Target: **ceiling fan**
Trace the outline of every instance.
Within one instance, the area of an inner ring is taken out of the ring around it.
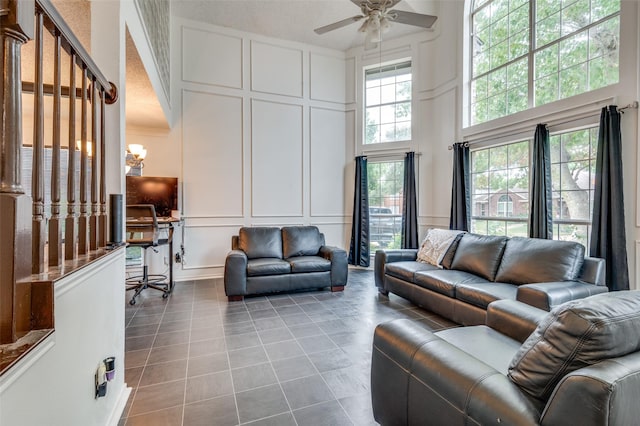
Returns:
[[[365,20],[358,30],[367,34],[365,44],[376,43],[381,40],[381,34],[390,28],[391,22],[396,22],[426,28],[431,28],[437,19],[437,16],[416,13],[399,10],[389,10],[402,0],[350,0],[361,9],[362,15],[357,15],[313,30],[318,34],[323,34],[333,30],[338,29],[363,19]]]

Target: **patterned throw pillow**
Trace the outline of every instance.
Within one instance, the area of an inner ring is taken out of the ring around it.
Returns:
[[[433,228],[428,230],[426,235],[417,254],[417,259],[419,262],[426,263],[441,267],[441,263],[447,251],[457,236],[464,231],[453,230],[449,230]]]

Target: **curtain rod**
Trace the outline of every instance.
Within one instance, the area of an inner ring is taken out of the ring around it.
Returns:
[[[466,142],[460,142],[462,143],[464,147],[469,147],[469,143],[465,141]],[[453,145],[448,145],[447,149],[449,150],[453,150]]]
[[[618,107],[618,111],[624,112],[624,110],[629,109],[636,109],[639,107],[639,103],[638,101],[634,101],[631,103],[626,105],[626,106],[619,108]]]
[[[415,157],[416,156],[421,156],[422,154],[421,152],[409,151],[405,151],[407,152],[397,153],[392,152],[384,153],[376,153],[368,154],[364,153],[360,156],[366,157],[377,158],[381,158],[398,156],[403,155],[409,152],[414,152]]]

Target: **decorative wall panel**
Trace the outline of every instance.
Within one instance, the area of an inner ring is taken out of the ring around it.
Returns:
[[[346,151],[346,141],[345,112],[320,108],[310,108],[310,155],[313,160],[310,166],[311,185],[311,216],[344,216],[345,208],[343,197],[336,197],[336,188],[345,188],[345,179],[350,179],[345,175]]]
[[[182,34],[182,80],[191,82],[235,88],[242,88],[242,38],[191,28],[183,27]]]
[[[310,99],[340,103],[345,103],[345,96],[346,92],[345,85],[345,60],[340,58],[311,53],[310,56]]]
[[[185,254],[185,264],[183,264],[183,269],[187,270],[209,268],[220,268],[224,267],[226,255],[231,249],[231,241],[232,235],[237,235],[240,225],[234,225],[228,226],[226,225],[192,226],[186,223],[184,231],[185,246],[187,250]],[[189,250],[189,247],[198,248],[197,250]]]
[[[252,209],[252,216],[301,216],[303,212],[303,160],[302,156],[303,138],[302,130],[303,122],[302,106],[257,100],[252,99],[251,121],[252,136],[251,151],[252,183],[251,187]]]
[[[183,165],[184,215],[202,217],[241,217],[243,213],[243,165],[242,98],[184,90],[183,95]]]
[[[303,51],[254,41],[253,41],[251,43],[251,89],[255,91],[288,96],[303,97],[303,81],[302,77],[303,59]]]

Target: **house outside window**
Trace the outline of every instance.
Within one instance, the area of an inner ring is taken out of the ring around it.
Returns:
[[[472,232],[491,235],[528,236],[529,194],[530,147],[533,141],[529,140],[501,146],[476,150],[471,153],[472,211]],[[588,248],[591,229],[597,149],[598,127],[554,134],[550,138],[552,197],[553,239],[579,242]]]
[[[365,132],[364,144],[370,144],[404,141],[411,140],[411,118],[412,84],[411,61],[373,68],[365,71]]]
[[[471,232],[493,235],[526,236],[528,232],[529,196],[529,140],[515,143],[473,151],[471,155],[472,209]]]
[[[617,83],[619,78],[620,0],[477,0],[472,4],[470,44],[470,125],[481,123]]]

